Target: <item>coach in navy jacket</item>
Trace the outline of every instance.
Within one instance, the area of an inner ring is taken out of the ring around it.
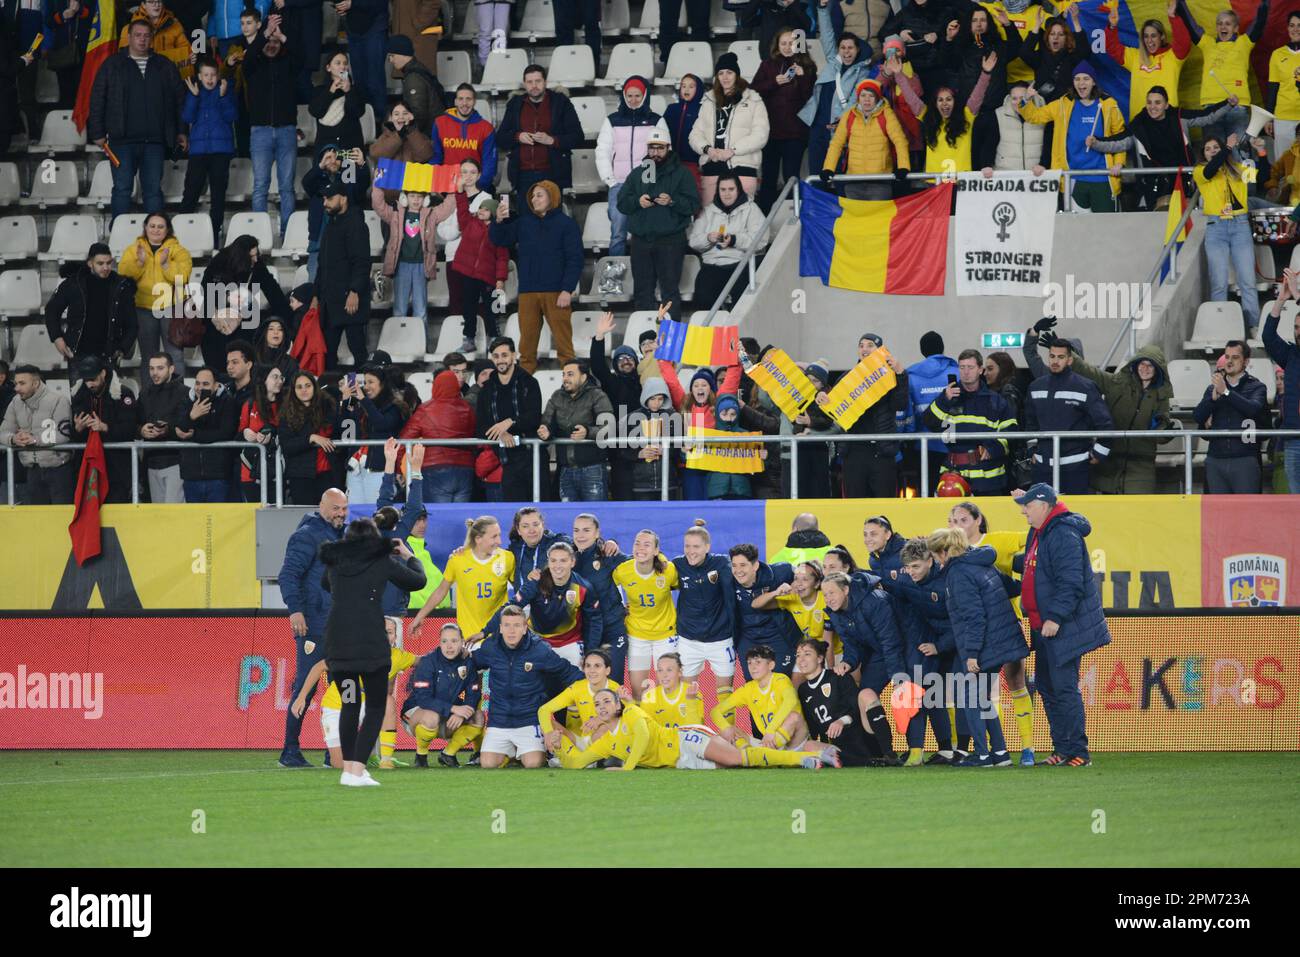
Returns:
[[[1111,639],[1085,540],[1091,529],[1090,523],[1058,502],[1055,488],[1039,483],[1015,498],[1032,526],[1024,554],[1016,557],[1015,568],[1022,573],[1021,605],[1031,625],[1032,646],[1036,654],[1035,682],[1044,704],[1055,753],[1046,763],[1089,763],[1083,700],[1077,683],[1083,654],[1109,644]]]
[[[488,638],[469,655],[468,666],[471,671],[489,670],[490,704],[488,711],[487,727],[515,729],[537,725],[537,710],[549,699],[548,686],[568,686],[584,676],[579,669],[560,656],[543,640],[530,630],[526,630],[522,638],[512,647],[501,633]]]
[[[320,545],[341,539],[347,515],[347,496],[338,489],[330,489],[324,495],[317,511],[304,516],[289,539],[278,579],[281,595],[290,614],[290,621],[296,642],[296,673],[289,700],[296,698],[310,670],[324,655],[324,636],[332,598],[322,585],[325,567],[319,559]],[[279,763],[287,767],[310,766],[301,753],[299,739],[302,719],[295,717],[291,709],[286,712],[284,741]],[[315,688],[308,690],[306,701],[309,708]]]

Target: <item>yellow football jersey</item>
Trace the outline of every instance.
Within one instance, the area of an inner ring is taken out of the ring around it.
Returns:
[[[578,733],[584,723],[595,717],[594,695],[600,688],[592,689],[585,677],[576,681],[555,697],[544,703],[538,710],[539,725],[546,730],[551,730],[550,716],[559,710],[567,710],[565,724],[569,730]],[[604,687],[617,693],[620,689],[620,684],[608,678]]]
[[[1300,121],[1300,92],[1296,88],[1297,74],[1300,74],[1300,51],[1293,51],[1285,45],[1274,50],[1269,59],[1268,82],[1278,84],[1275,115],[1279,120]]]
[[[777,597],[777,605],[791,615],[804,637],[816,640],[823,640],[825,636],[825,629],[828,618],[823,594],[818,590],[814,603],[810,606],[804,604],[803,600],[795,593]],[[831,647],[837,659],[842,655],[842,642],[832,631],[831,640]]]
[[[1015,555],[1025,550],[1028,535],[1027,530],[1022,532],[1009,531],[987,532],[976,545],[995,548],[997,555],[994,567],[1000,572],[1009,576],[1013,575],[1012,563]]]
[[[391,662],[388,677],[390,681],[399,674],[413,666],[420,657],[402,649],[394,647],[391,651]],[[339,710],[342,706],[341,695],[335,683],[331,681],[321,701],[321,707]],[[364,702],[364,692],[361,698]]]
[[[1246,34],[1240,34],[1231,41],[1219,42],[1215,35],[1215,30],[1211,29],[1204,32],[1197,44],[1202,53],[1201,107],[1226,99],[1231,94],[1236,95],[1240,106],[1248,106],[1252,103],[1249,81],[1250,57],[1255,44]]]
[[[715,706],[710,715],[715,725],[721,729],[733,724],[735,710],[742,706],[748,708],[756,738],[778,730],[788,715],[800,707],[796,691],[790,678],[780,673],[775,673],[770,676],[767,688],[760,688],[759,683],[753,680],[747,682],[731,694],[726,701]]]
[[[626,623],[629,636],[648,641],[664,640],[676,635],[676,613],[671,594],[672,590],[680,585],[676,566],[661,555],[660,559],[666,566],[662,572],[653,572],[644,576],[637,571],[635,560],[630,559],[617,567],[611,579],[625,590],[627,610]]]
[[[444,578],[455,586],[455,607],[457,623],[466,637],[481,632],[494,615],[506,602],[507,588],[515,573],[515,558],[511,552],[499,549],[486,559],[480,560],[469,549],[448,556]]]
[[[693,698],[687,696],[688,683],[682,682],[671,696],[660,686],[655,686],[648,690],[637,706],[659,725],[670,728],[675,728],[685,725],[704,725],[704,710],[703,699],[697,695]]]
[[[677,729],[665,727],[652,720],[637,706],[627,705],[617,725],[573,757],[581,768],[600,759],[612,757],[620,759],[629,770],[639,767],[674,767],[680,754]]]

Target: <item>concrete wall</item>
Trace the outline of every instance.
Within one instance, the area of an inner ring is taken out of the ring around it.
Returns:
[[[1044,315],[1042,299],[1007,297],[956,297],[952,248],[934,253],[947,256],[948,272],[944,297],[890,296],[828,288],[818,279],[798,276],[800,226],[792,221],[780,230],[758,271],[759,293],[742,297],[733,313],[744,335],[779,346],[801,361],[824,356],[834,369],[846,369],[856,361],[856,339],[866,331],[878,333],[905,365],[920,359],[918,340],[925,331],[934,330],[943,335],[949,356],[966,347],[980,347],[982,332],[1022,332]],[[1052,281],[1065,285],[1070,275],[1075,283],[1144,283],[1163,244],[1166,216],[1161,212],[1114,215],[1058,214],[1055,218]],[[1203,228],[1196,228],[1183,248],[1178,279],[1157,291],[1150,326],[1139,331],[1138,345],[1153,341],[1163,345],[1169,358],[1177,357],[1207,283],[1200,248]],[[1086,355],[1097,360],[1104,357],[1123,325],[1123,318],[1077,319],[1062,317],[1058,330],[1065,336],[1082,338]],[[792,313],[792,300],[797,289],[806,294],[806,312]]]

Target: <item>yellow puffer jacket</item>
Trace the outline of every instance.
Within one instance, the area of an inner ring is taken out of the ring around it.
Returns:
[[[1066,134],[1076,100],[1073,95],[1066,95],[1043,106],[1027,100],[1020,108],[1019,113],[1026,121],[1037,124],[1055,123],[1052,140],[1051,165],[1053,169],[1068,169]],[[1104,97],[1101,101],[1105,129],[1098,136],[1111,136],[1124,129],[1125,123],[1116,102],[1111,97]],[[1107,168],[1124,167],[1125,154],[1108,154],[1106,158]],[[1121,180],[1117,177],[1109,177],[1109,184],[1113,195],[1119,195]]]
[[[192,50],[189,39],[180,23],[172,13],[165,8],[157,22],[150,21],[141,7],[132,17],[130,22],[141,20],[151,22],[154,30],[152,45],[152,51],[169,59],[175,64],[183,79],[193,75],[193,68],[189,61]],[[130,28],[129,24],[121,30],[119,48],[126,48],[128,44],[128,33]]]
[[[1277,201],[1293,206],[1300,202],[1300,141],[1296,141],[1280,158],[1277,164],[1272,167],[1272,175],[1265,185],[1269,192],[1277,191],[1276,196]]]
[[[187,284],[192,268],[192,259],[188,252],[174,236],[167,238],[156,253],[152,252],[148,241],[142,236],[126,248],[120,260],[118,268],[120,274],[137,281],[136,303],[137,308],[149,309],[170,307],[173,301],[176,281]],[[165,249],[167,253],[166,264],[161,263],[160,258]]]
[[[829,146],[824,163],[825,169],[836,170],[847,140],[847,165],[844,172],[850,174],[893,173],[896,168],[910,169],[910,157],[907,137],[893,110],[888,103],[882,102],[870,117],[865,116],[857,106],[842,115]],[[884,120],[883,131],[880,120],[882,115]]]

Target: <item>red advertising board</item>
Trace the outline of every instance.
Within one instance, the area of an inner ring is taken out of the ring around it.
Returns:
[[[1292,577],[1300,568],[1300,537],[1295,530],[1300,527],[1300,496],[1263,496],[1201,495],[1202,571],[1202,605],[1207,608],[1233,607],[1244,608],[1291,606],[1300,605],[1300,595]]]

